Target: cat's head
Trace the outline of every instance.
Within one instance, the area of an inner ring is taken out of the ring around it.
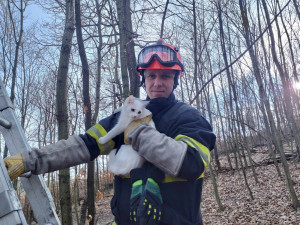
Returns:
[[[151,114],[151,112],[145,108],[149,101],[143,101],[139,99],[134,97],[131,95],[125,100],[124,105],[124,109],[128,115],[128,116],[134,120],[138,119],[143,118]]]

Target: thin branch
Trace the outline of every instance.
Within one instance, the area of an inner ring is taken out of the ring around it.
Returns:
[[[292,1],[290,0],[289,0],[285,6],[278,12],[270,23],[271,24],[264,29],[264,30],[254,41],[247,49],[242,52],[240,56],[239,56],[231,63],[226,67],[221,70],[212,76],[201,88],[196,94],[195,96],[190,103],[191,104],[195,101],[198,96],[211,81],[216,77],[226,70],[231,67],[240,59],[249,51],[249,49],[253,47],[256,43],[263,35],[269,28],[276,19],[289,4]]]

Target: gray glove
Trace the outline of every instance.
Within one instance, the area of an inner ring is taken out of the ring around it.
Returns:
[[[66,140],[61,140],[54,144],[48,145],[40,149],[32,149],[32,151],[27,151],[22,153],[25,170],[25,172],[31,171],[34,174],[40,174],[54,171],[66,168],[80,164],[85,163],[90,161],[90,154],[84,142],[80,137],[75,135],[70,137]]]
[[[166,173],[172,176],[177,176],[182,165],[188,146],[184,142],[180,141],[176,141],[162,133],[158,132],[155,128],[153,128],[147,124],[142,123],[129,133],[128,137],[133,149],[137,151],[140,155],[160,169]]]

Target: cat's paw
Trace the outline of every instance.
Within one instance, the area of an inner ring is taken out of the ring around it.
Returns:
[[[100,137],[98,141],[100,144],[105,144],[106,142],[104,137]]]

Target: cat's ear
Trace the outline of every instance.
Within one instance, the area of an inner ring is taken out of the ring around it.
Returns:
[[[130,104],[133,104],[134,103],[134,99],[133,95],[130,95],[128,98],[128,102],[126,103]]]

